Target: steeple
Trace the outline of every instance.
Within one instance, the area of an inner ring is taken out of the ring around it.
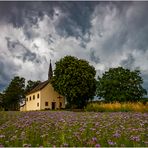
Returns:
[[[50,62],[48,74],[48,80],[50,80],[53,75],[52,67],[51,60],[50,61]]]

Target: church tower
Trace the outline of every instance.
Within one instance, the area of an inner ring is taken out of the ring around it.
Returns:
[[[50,62],[48,74],[48,80],[50,80],[52,78],[53,74],[52,68],[51,59]]]

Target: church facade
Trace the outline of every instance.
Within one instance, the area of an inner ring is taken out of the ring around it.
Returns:
[[[43,110],[52,109],[50,110],[65,108],[65,100],[64,96],[61,95],[57,92],[54,89],[50,82],[50,80],[52,76],[52,66],[50,61],[48,76],[48,80],[42,82],[30,91],[26,96],[25,104],[24,105],[20,107],[20,111],[28,111],[39,110]]]

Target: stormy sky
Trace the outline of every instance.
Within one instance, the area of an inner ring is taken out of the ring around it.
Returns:
[[[132,70],[139,69],[144,80],[143,86],[148,90],[148,11],[148,2],[124,2],[126,1],[120,2],[116,1],[112,2],[88,2],[83,1],[73,2],[52,2],[54,1],[46,2],[21,2],[0,2],[0,91],[4,90],[14,76],[18,75],[23,77],[27,80],[39,80],[43,81],[47,79],[48,68],[50,59],[52,60],[53,68],[55,67],[54,63],[64,56],[69,55],[84,59],[90,62],[90,64],[94,66],[97,72],[96,76],[100,75],[111,67],[123,66]]]

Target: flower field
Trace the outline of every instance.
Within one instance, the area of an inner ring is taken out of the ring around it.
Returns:
[[[102,113],[92,112],[81,112],[59,111],[36,111],[32,112],[0,112],[0,147],[30,147],[28,146],[35,147],[33,146],[40,147],[44,146],[49,147],[87,147],[85,146],[94,147],[117,147],[115,146],[122,147],[148,147],[148,113],[124,112],[106,112]]]

